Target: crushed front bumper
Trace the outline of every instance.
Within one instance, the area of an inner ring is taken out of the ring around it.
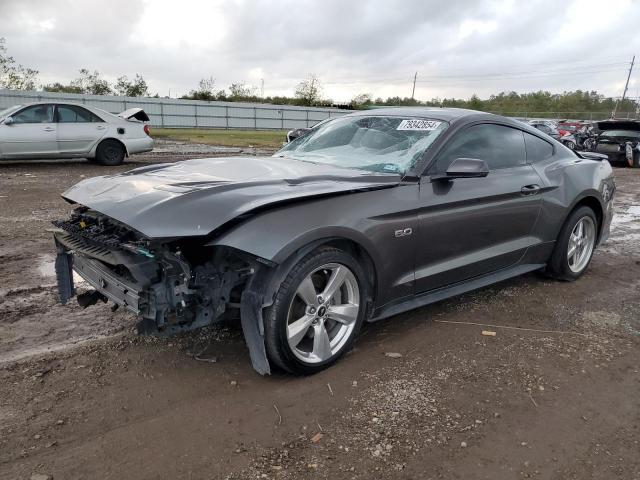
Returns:
[[[131,283],[107,270],[100,262],[81,255],[76,255],[73,259],[72,269],[77,273],[92,286],[103,295],[116,304],[127,309],[137,315],[141,314],[141,293],[136,285]]]
[[[60,303],[64,304],[76,295],[73,274],[76,273],[107,300],[111,301],[137,315],[147,316],[149,313],[156,314],[148,311],[148,301],[145,291],[154,280],[152,272],[157,271],[157,266],[153,260],[140,256],[134,256],[128,252],[113,250],[106,247],[93,244],[79,236],[65,231],[56,231],[54,236],[57,252],[56,265],[56,273]],[[121,276],[107,265],[116,265],[120,263],[125,264],[134,275],[136,279]]]

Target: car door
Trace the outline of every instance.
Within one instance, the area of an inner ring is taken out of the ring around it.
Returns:
[[[80,106],[67,104],[59,104],[56,109],[57,129],[57,137],[58,145],[61,155],[70,155],[75,156],[88,153],[93,147],[97,141],[103,137],[107,130],[107,123],[102,119],[92,112]]]
[[[483,123],[470,126],[459,132],[441,149],[420,184],[419,246],[416,259],[416,293],[424,292],[505,268],[517,263],[527,249],[538,242],[531,234],[541,208],[540,186],[541,180],[536,172],[526,161],[523,132],[519,129],[497,124]],[[452,180],[434,180],[431,176],[444,173],[455,158],[478,158],[486,161],[489,168],[489,175],[479,178],[459,178]]]
[[[10,116],[10,125],[5,121],[0,127],[0,153],[3,158],[33,158],[53,156],[57,153],[56,125],[54,121],[54,106],[50,104],[38,104],[23,108]]]

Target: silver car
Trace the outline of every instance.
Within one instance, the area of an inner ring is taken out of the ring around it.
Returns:
[[[543,121],[530,121],[529,123],[530,125],[548,135],[556,140],[560,140],[560,135],[557,126],[554,122],[541,120]]]
[[[150,120],[142,109],[136,108],[115,115],[94,107],[70,103],[41,102],[24,105],[19,105],[0,111],[0,159],[86,158],[104,165],[119,165],[131,154],[153,150],[153,140],[149,135],[149,126],[143,122]]]

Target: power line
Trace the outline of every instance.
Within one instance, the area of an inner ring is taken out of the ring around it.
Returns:
[[[468,79],[477,80],[495,78],[515,78],[525,76],[533,76],[537,77],[561,75],[578,75],[609,72],[611,71],[626,70],[629,62],[610,62],[608,63],[595,63],[571,66],[565,66],[543,70],[506,71],[498,72],[470,73],[459,74],[445,73],[430,75],[426,75],[422,74],[420,80],[416,80],[416,83],[433,83],[439,80],[461,80]],[[401,76],[381,78],[382,77],[370,77],[366,79],[346,78],[336,78],[325,81],[325,84],[332,85],[347,85],[381,83],[399,83],[412,82],[413,79],[407,75],[406,77]],[[535,64],[530,64],[525,67],[531,67]]]
[[[484,82],[490,80],[512,80],[551,77],[576,77],[591,74],[603,73],[621,71],[626,71],[626,68],[611,68],[613,69],[590,70],[575,72],[552,72],[546,73],[542,72],[537,74],[506,74],[482,77],[480,76],[476,77],[426,80],[418,81],[422,83],[434,85],[444,84],[448,85],[455,84],[460,84],[478,82]]]
[[[460,75],[427,75],[426,78],[437,79],[475,78],[499,76],[514,76],[538,74],[551,74],[568,72],[566,73],[581,73],[586,70],[592,71],[594,69],[616,69],[625,68],[629,64],[625,62],[624,63],[596,64],[577,67],[557,68],[544,71],[538,70],[503,72],[479,73],[471,73]]]

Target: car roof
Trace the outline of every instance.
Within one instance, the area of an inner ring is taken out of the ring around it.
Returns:
[[[15,106],[26,107],[38,105],[49,105],[53,104],[60,105],[71,105],[78,106],[86,108],[92,108],[88,105],[82,104],[77,102],[69,101],[58,101],[52,100],[48,101],[43,101],[24,103]]]
[[[386,107],[367,110],[363,110],[348,114],[351,116],[398,116],[421,117],[444,121],[450,121],[464,117],[481,115],[494,118],[498,116],[491,114],[474,110],[455,108],[425,107]]]
[[[497,121],[503,124],[523,130],[533,134],[537,136],[540,132],[533,125],[511,118],[474,110],[455,108],[423,107],[390,107],[367,110],[363,110],[348,114],[347,116],[394,116],[421,117],[453,123],[464,123],[480,121]]]
[[[598,122],[594,122],[594,124],[600,131],[619,130],[625,130],[640,131],[640,121],[631,119],[623,119],[619,120],[615,119],[611,119]]]

